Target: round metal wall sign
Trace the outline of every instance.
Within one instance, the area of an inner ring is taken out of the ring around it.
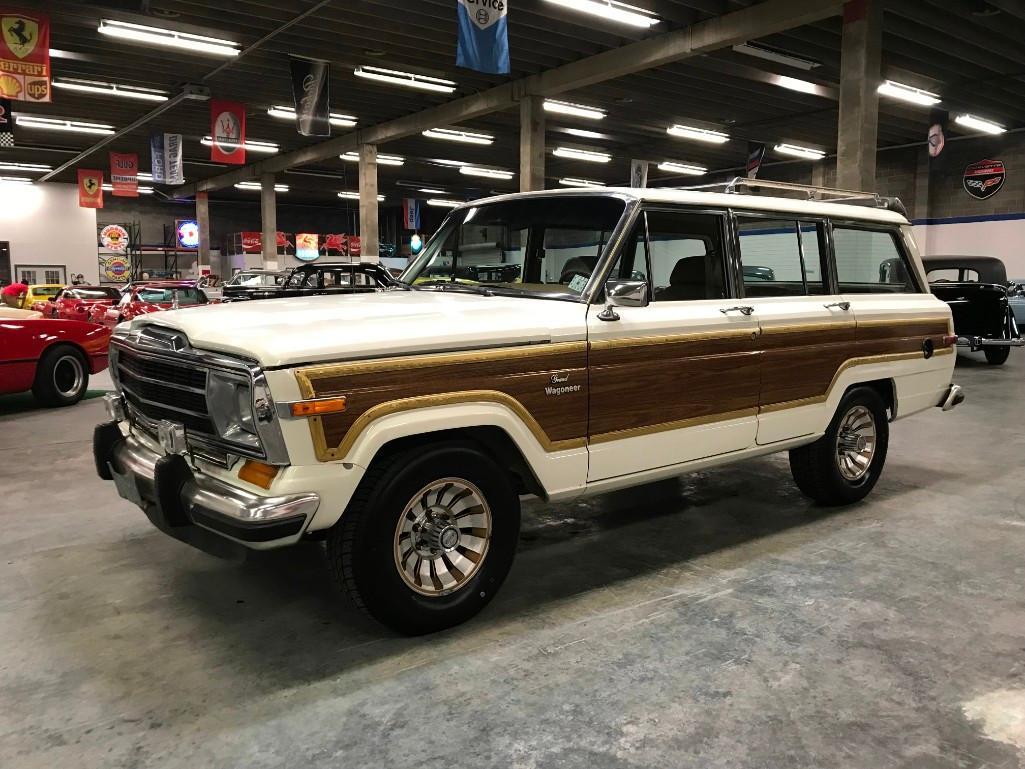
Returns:
[[[992,160],[986,159],[967,165],[963,175],[963,185],[968,194],[978,199],[983,200],[993,196],[1002,188],[1006,177],[1006,170],[1003,162],[999,160]]]

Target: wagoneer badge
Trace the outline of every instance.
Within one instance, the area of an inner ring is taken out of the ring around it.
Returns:
[[[552,374],[550,378],[550,385],[545,387],[545,393],[549,396],[556,396],[568,393],[579,392],[582,388],[580,384],[572,385],[568,384],[569,374]]]

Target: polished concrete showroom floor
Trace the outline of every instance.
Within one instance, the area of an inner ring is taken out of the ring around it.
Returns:
[[[1025,354],[1013,351],[1008,365],[995,369],[962,354],[954,379],[966,387],[968,401],[953,413],[926,413],[895,424],[886,472],[869,501],[848,509],[817,509],[796,492],[783,454],[583,502],[526,505],[518,559],[502,592],[483,614],[465,626],[433,636],[409,639],[391,635],[331,592],[317,544],[233,562],[215,559],[166,537],[94,475],[90,450],[91,427],[104,416],[99,398],[62,410],[0,415],[0,758],[3,769],[70,767],[505,767],[895,768],[1021,767],[1025,761]]]

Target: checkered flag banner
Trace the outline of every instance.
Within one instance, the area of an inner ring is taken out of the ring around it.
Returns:
[[[10,100],[4,99],[0,99],[0,149],[7,148],[11,148],[15,146],[14,131],[14,120]]]

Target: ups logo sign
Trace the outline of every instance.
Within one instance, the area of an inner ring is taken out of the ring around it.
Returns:
[[[49,91],[49,84],[47,80],[34,80],[26,83],[26,88],[27,94],[32,100],[41,101],[47,99]]]

